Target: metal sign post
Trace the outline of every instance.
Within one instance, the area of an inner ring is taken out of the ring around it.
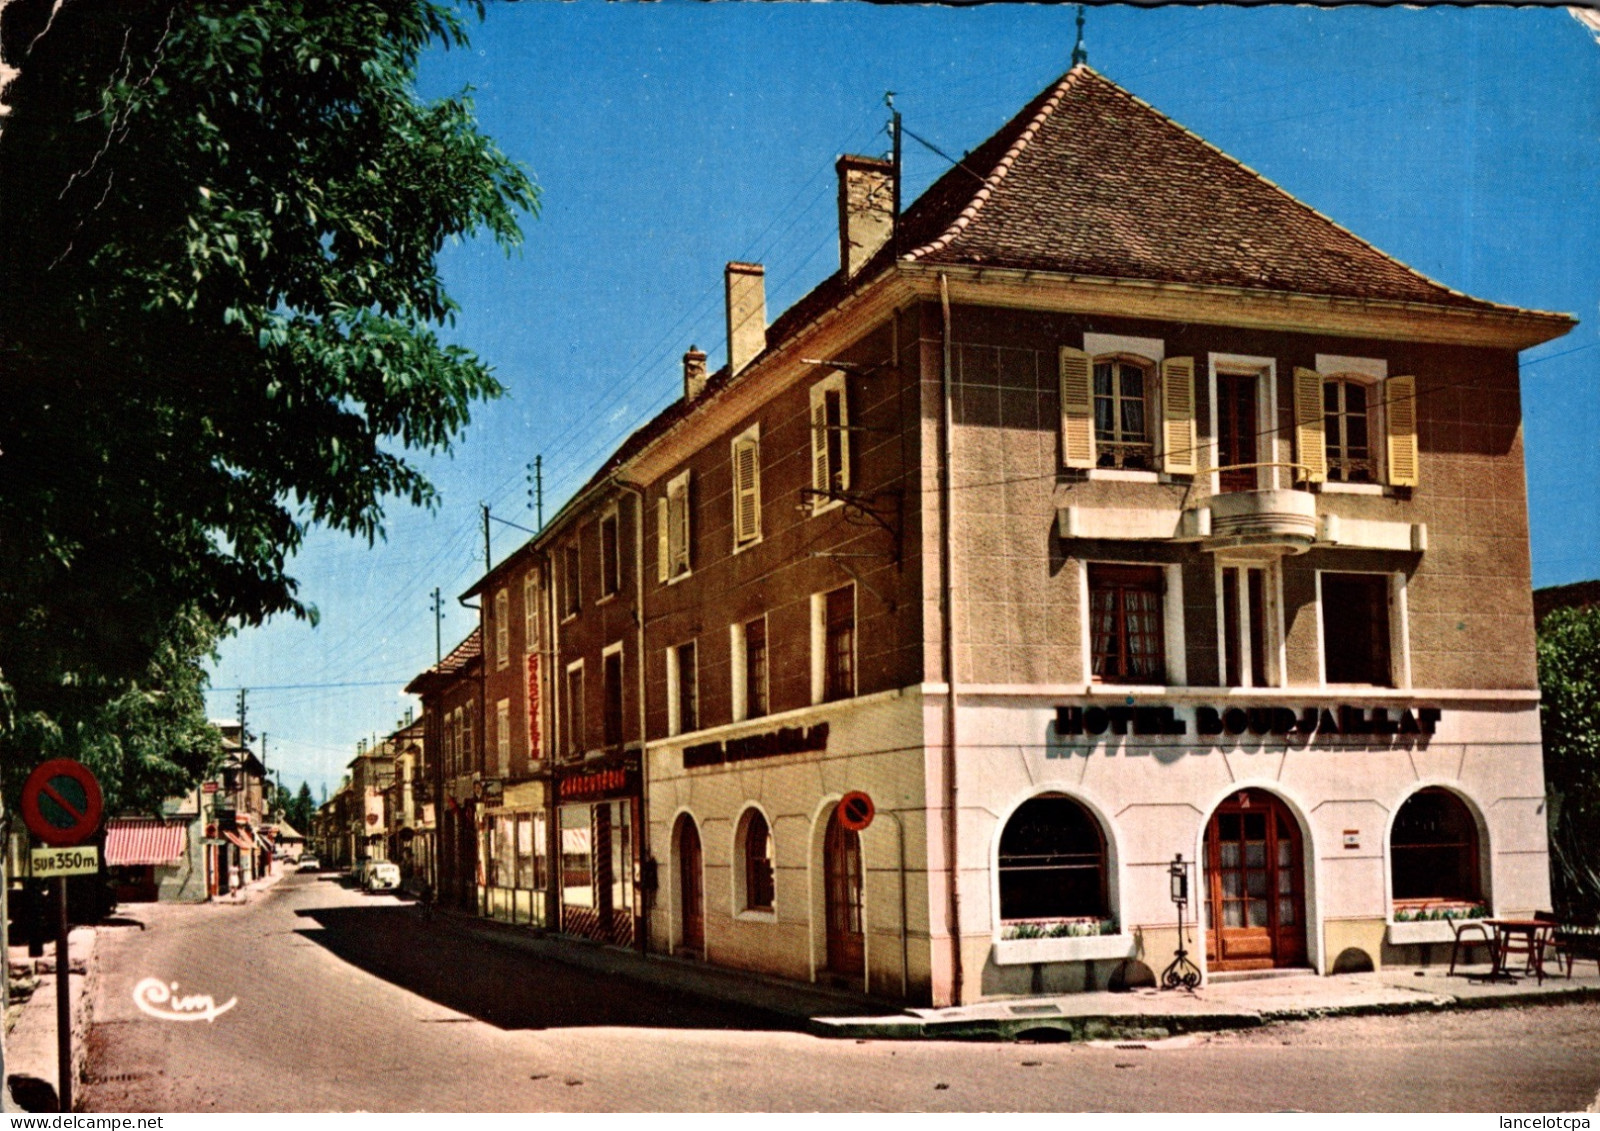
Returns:
[[[79,845],[99,828],[103,811],[103,796],[93,773],[79,763],[68,759],[53,759],[37,767],[25,782],[21,797],[21,813],[28,828],[50,848],[69,848]],[[58,906],[56,946],[56,1018],[58,1065],[58,1110],[64,1113],[73,1111],[73,1087],[70,988],[69,919],[67,875],[84,867],[78,853],[45,854],[72,857],[56,867]]]
[[[1200,969],[1189,959],[1185,944],[1185,912],[1189,897],[1189,866],[1179,852],[1168,869],[1171,886],[1171,897],[1177,908],[1178,926],[1178,943],[1174,959],[1163,972],[1161,978],[1162,989],[1175,989],[1180,986],[1191,991],[1198,987],[1201,977]]]

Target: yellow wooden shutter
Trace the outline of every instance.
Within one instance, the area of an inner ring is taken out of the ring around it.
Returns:
[[[1162,382],[1162,405],[1164,441],[1163,468],[1167,473],[1194,474],[1197,464],[1197,446],[1194,386],[1194,359],[1188,357],[1168,358],[1161,364]]]
[[[1326,481],[1327,465],[1323,399],[1323,377],[1317,371],[1296,367],[1294,371],[1294,395],[1298,468],[1296,468],[1296,481],[1319,483]]]
[[[672,567],[674,575],[690,573],[690,477],[685,471],[678,492],[673,499],[674,509],[671,535],[674,542],[674,551]]]
[[[671,555],[670,544],[670,504],[667,496],[658,499],[657,512],[657,525],[658,541],[657,552],[658,580],[664,582],[668,579]]]
[[[1384,387],[1387,415],[1388,481],[1391,485],[1413,487],[1419,485],[1419,459],[1417,435],[1416,380],[1410,376],[1389,378]]]
[[[733,451],[735,507],[734,514],[735,544],[742,545],[760,538],[759,491],[759,442],[753,438],[745,438],[735,442]]]
[[[841,382],[835,390],[838,408],[837,415],[838,443],[838,466],[835,470],[838,490],[847,492],[851,486],[851,460],[849,418],[846,386]]]
[[[813,387],[811,400],[812,478],[812,488],[819,492],[829,492],[832,488],[829,478],[826,407],[826,399],[821,387]],[[820,504],[823,499],[814,499],[814,505]]]
[[[1090,468],[1095,465],[1093,437],[1093,357],[1084,351],[1067,347],[1060,347],[1061,442],[1063,463],[1068,467]]]

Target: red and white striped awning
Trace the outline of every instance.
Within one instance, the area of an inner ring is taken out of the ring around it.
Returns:
[[[105,862],[107,866],[138,866],[166,864],[184,856],[186,844],[186,822],[168,822],[158,818],[111,818],[106,825]]]
[[[255,846],[252,840],[248,838],[248,833],[242,835],[238,832],[231,830],[224,830],[224,836],[236,846],[246,851],[253,851]]]

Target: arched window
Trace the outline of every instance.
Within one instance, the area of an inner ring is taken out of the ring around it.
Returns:
[[[1153,446],[1147,401],[1150,390],[1149,367],[1140,361],[1119,356],[1096,358],[1093,369],[1093,382],[1095,445],[1100,467],[1135,469],[1153,468]]]
[[[1080,803],[1061,795],[1044,795],[1025,802],[1011,817],[1001,835],[999,847],[1000,916],[1003,921],[1109,917],[1104,836],[1097,821]]]
[[[1466,805],[1451,791],[1435,787],[1422,789],[1410,796],[1397,812],[1391,835],[1392,891],[1395,902],[1478,901],[1484,895],[1480,879],[1477,825]]]
[[[773,841],[768,823],[760,812],[753,809],[747,812],[741,844],[744,860],[744,910],[771,912],[774,906],[774,880]]]

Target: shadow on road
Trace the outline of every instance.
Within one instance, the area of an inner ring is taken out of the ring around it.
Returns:
[[[446,920],[426,920],[411,907],[389,906],[298,909],[297,914],[316,922],[295,932],[357,968],[447,1008],[507,1030],[610,1026],[644,1028],[792,1031],[800,1027],[794,1020],[780,1015],[704,999],[591,972],[455,933]]]

